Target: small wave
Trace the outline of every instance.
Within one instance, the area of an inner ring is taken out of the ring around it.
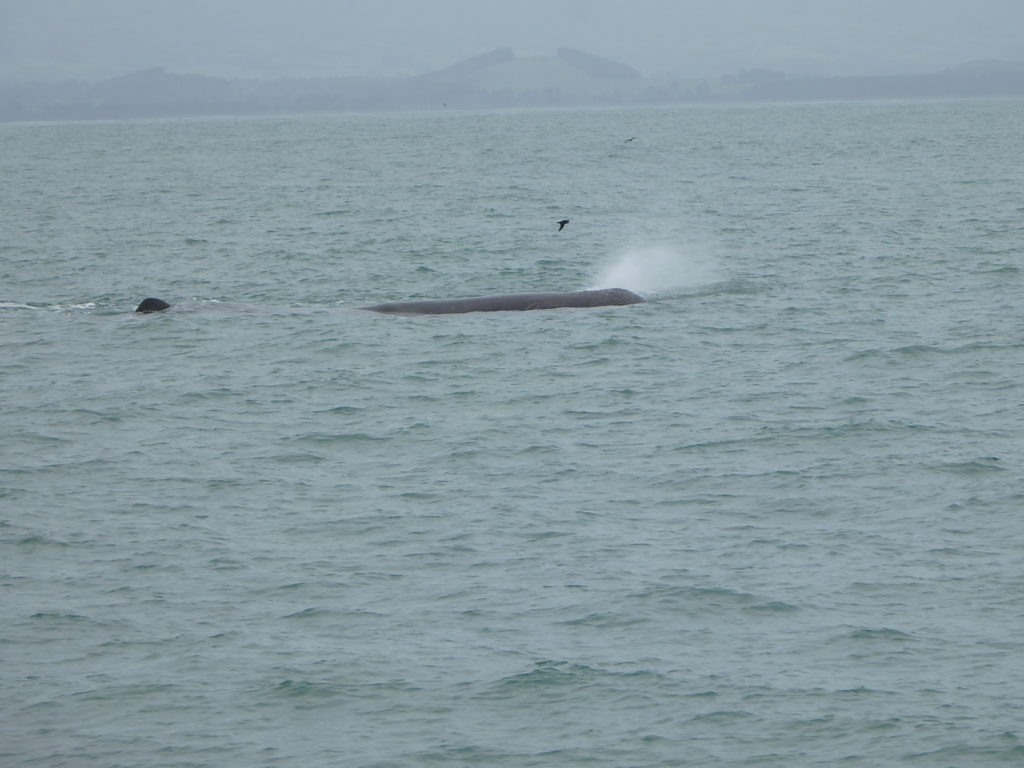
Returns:
[[[324,414],[347,415],[356,414],[365,409],[359,407],[344,405],[334,407],[320,410],[316,413]]]
[[[54,612],[40,612],[33,614],[29,617],[34,620],[52,622],[81,622],[96,623],[93,619],[79,614]]]
[[[562,661],[546,660],[534,664],[533,668],[528,671],[506,677],[497,683],[500,688],[531,686],[574,685],[584,680],[600,677],[608,677],[646,675],[651,673],[646,671],[612,672],[582,664],[573,663]]]
[[[752,713],[740,710],[723,710],[719,711],[700,714],[693,717],[689,720],[689,723],[695,723],[706,724],[710,722],[729,722],[737,720],[749,719],[755,717]]]
[[[899,630],[888,628],[873,629],[867,628],[863,628],[852,631],[849,635],[849,639],[860,640],[902,642],[910,641],[914,639],[912,636]]]
[[[354,433],[328,433],[319,432],[296,436],[288,439],[295,441],[317,443],[335,443],[388,440],[387,437],[360,432]]]
[[[71,546],[69,543],[49,538],[39,534],[31,534],[14,541],[15,544],[28,547],[67,547]]]
[[[0,302],[0,310],[39,310],[46,311],[63,312],[92,309],[96,308],[95,302],[89,302],[64,305],[60,304],[56,305],[36,305],[17,302]]]
[[[272,690],[273,695],[291,698],[313,698],[334,697],[340,693],[341,688],[335,685],[304,680],[289,680],[278,683]]]
[[[649,599],[665,605],[681,605],[696,610],[705,611],[727,609],[754,610],[769,604],[750,593],[724,588],[664,584],[653,586],[641,592],[633,593],[630,597],[634,599]],[[774,610],[769,607],[764,610]]]
[[[320,608],[307,608],[284,616],[282,617],[286,619],[307,619],[318,618],[332,615],[336,612]]]
[[[781,601],[770,601],[761,603],[744,608],[743,610],[770,613],[784,613],[795,612],[800,610],[799,606]]]
[[[949,462],[933,466],[932,468],[939,471],[965,475],[971,475],[992,472],[1000,472],[1005,471],[1005,467],[1001,465],[999,457],[981,457],[973,460],[958,462]]]
[[[308,451],[302,451],[298,452],[270,454],[259,457],[282,465],[295,464],[318,463],[324,461],[326,457],[322,455]]]
[[[645,618],[605,613],[592,613],[585,616],[566,620],[558,622],[567,626],[612,627],[627,627],[647,622]]]
[[[973,343],[951,347],[947,347],[924,344],[914,344],[891,348],[874,348],[857,351],[845,358],[845,362],[850,362],[873,358],[891,359],[920,358],[931,356],[940,356],[969,354],[994,350],[1017,350],[1023,346],[1018,343],[1001,344]]]

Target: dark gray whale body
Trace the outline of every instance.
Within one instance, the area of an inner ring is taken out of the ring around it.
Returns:
[[[147,314],[162,311],[172,307],[169,303],[157,298],[145,298],[138,306],[135,311],[137,313]]]
[[[518,311],[574,307],[593,307],[644,303],[644,299],[628,290],[617,288],[597,290],[538,293],[522,293],[450,299],[393,302],[361,307],[360,309],[389,314],[448,314],[484,311]]]

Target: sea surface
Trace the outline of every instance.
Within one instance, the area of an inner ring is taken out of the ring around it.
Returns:
[[[1024,766],[1024,100],[736,105],[645,109],[398,113],[0,125],[0,764],[5,768],[419,768],[425,766],[644,768],[963,767]],[[614,286],[648,298],[635,306],[407,317],[358,310],[382,301]],[[171,302],[171,310],[143,317],[132,310],[149,295]]]

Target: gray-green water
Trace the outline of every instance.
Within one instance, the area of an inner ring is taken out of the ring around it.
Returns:
[[[1024,759],[1024,528],[1023,101],[790,105],[638,110],[402,114],[0,126],[0,590],[0,764],[11,767],[442,766],[1018,766]],[[387,300],[601,286],[630,287],[651,299],[640,306],[418,317],[378,316],[355,307]],[[135,316],[131,309],[151,294],[176,305],[163,315]]]

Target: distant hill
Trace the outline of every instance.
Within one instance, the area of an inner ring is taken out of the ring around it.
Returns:
[[[279,114],[319,111],[369,111],[455,108],[472,109],[554,106],[604,106],[770,100],[960,98],[999,96],[1024,97],[1024,62],[978,61],[940,72],[920,75],[856,77],[796,77],[755,68],[715,79],[647,79],[630,66],[572,48],[560,48],[554,56],[517,56],[510,48],[500,48],[421,76],[392,78],[301,78],[270,80],[227,79],[196,74],[176,74],[154,67],[96,83],[71,81],[55,84],[0,83],[0,121],[109,119],[143,117],[204,115]]]
[[[106,80],[90,88],[90,98],[113,107],[130,107],[134,105],[169,108],[180,108],[214,107],[230,99],[233,88],[228,80],[200,75],[178,75],[169,73],[158,67]]]
[[[627,65],[571,48],[561,47],[557,53],[557,58],[563,60],[591,78],[600,79],[641,79],[640,73]]]
[[[754,100],[876,99],[961,98],[1000,96],[1024,96],[1024,62],[1010,62],[987,60],[965,64],[958,67],[930,74],[835,77],[792,77],[777,73],[755,71],[744,81],[743,74],[732,79],[733,85],[744,85],[736,91],[743,98]]]
[[[471,57],[439,70],[420,75],[420,79],[429,80],[472,80],[493,67],[515,61],[516,57],[511,48],[500,48],[490,52]]]
[[[636,70],[622,63],[570,48],[564,47],[558,49],[556,57],[517,57],[510,48],[502,48],[466,59],[443,69],[421,75],[421,79],[469,81],[478,82],[485,81],[497,70],[514,74],[518,69],[528,74],[528,80],[537,72],[546,72],[556,78],[563,72],[571,70],[576,78],[640,80],[642,76]]]
[[[419,76],[421,80],[437,84],[446,83],[451,87],[470,88],[486,94],[499,94],[512,102],[578,103],[582,101],[599,102],[635,100],[645,87],[644,80],[638,71],[624,64],[578,50],[562,47],[554,57],[535,56],[518,58],[510,48],[502,48],[464,60],[443,69]]]

